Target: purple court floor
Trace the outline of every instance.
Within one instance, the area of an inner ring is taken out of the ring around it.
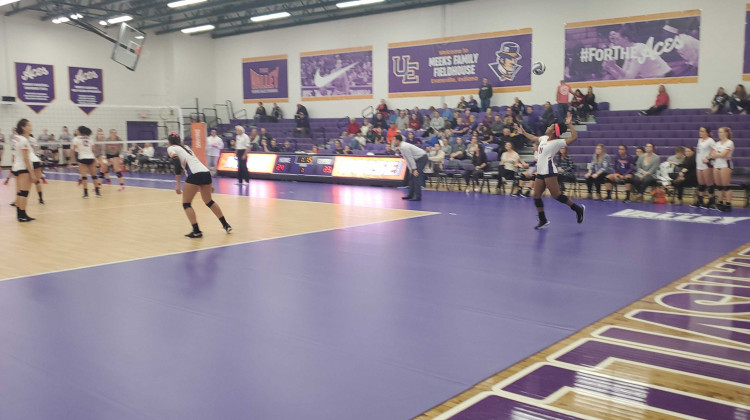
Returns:
[[[547,231],[536,232],[533,203],[527,199],[491,195],[425,191],[422,203],[402,202],[400,189],[263,181],[256,181],[241,190],[230,179],[217,180],[217,192],[273,198],[434,211],[435,215],[75,270],[0,282],[0,419],[331,419],[407,419],[422,413],[482,380],[746,243],[750,237],[750,220],[725,225],[609,216],[628,208],[664,214],[668,212],[718,214],[668,205],[605,203],[582,200],[587,206],[586,223],[578,226],[570,209],[549,199],[545,200],[552,225]],[[144,176],[142,180],[128,179],[130,185],[172,189],[169,177]],[[750,211],[738,208],[731,217],[750,217]]]

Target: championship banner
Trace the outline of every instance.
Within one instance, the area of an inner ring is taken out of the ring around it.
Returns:
[[[301,53],[301,100],[306,101],[352,99],[373,99],[373,85],[372,46]]]
[[[745,39],[744,51],[743,74],[743,80],[747,81],[750,80],[750,4],[746,4],[746,16]]]
[[[487,78],[494,92],[511,92],[530,91],[531,82],[532,29],[521,29],[519,30],[479,34],[427,40],[389,44],[389,97],[436,96],[477,94],[483,78]]]
[[[78,105],[88,115],[96,109],[95,105],[100,105],[103,101],[103,73],[102,69],[73,67],[69,67],[69,82],[70,98],[72,102]]]
[[[700,9],[680,12],[667,13],[566,24],[566,37],[565,50],[566,56],[564,80],[575,88],[590,86],[619,86],[676,83],[697,83],[700,39]]]
[[[54,75],[54,65],[23,63],[15,62],[17,89],[17,95],[22,102],[41,103],[51,103],[55,98]],[[28,105],[35,113],[41,112],[46,106],[34,105]]]
[[[287,55],[272,56],[251,58],[245,58],[242,63],[243,81],[243,93],[244,103],[255,103],[259,101],[278,102],[288,102],[288,66]]]

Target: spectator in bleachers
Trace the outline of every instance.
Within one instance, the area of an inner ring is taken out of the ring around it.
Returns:
[[[276,140],[272,138],[269,140],[267,139],[268,146],[268,150],[269,152],[278,153],[282,150],[281,149],[278,145]]]
[[[602,200],[601,189],[601,185],[612,170],[610,157],[607,153],[603,144],[598,144],[595,149],[595,152],[588,166],[588,170],[585,177],[588,193],[587,199],[592,199],[592,188],[595,187],[598,199]]]
[[[477,103],[476,99],[474,99],[473,95],[470,95],[469,100],[467,103],[468,107],[468,110],[473,113],[477,113],[480,112],[479,104]],[[487,108],[482,108],[485,109]]]
[[[482,84],[480,88],[478,93],[481,103],[481,109],[485,110],[491,107],[491,99],[493,95],[493,88],[490,84],[487,78],[483,78]]]
[[[714,181],[717,187],[718,193],[717,195],[718,203],[717,207],[720,211],[727,212],[731,211],[732,193],[730,187],[733,166],[732,162],[732,158],[735,147],[732,138],[732,130],[728,127],[721,127],[719,130],[719,141],[714,144],[713,149],[710,156],[713,160],[714,172]]]
[[[519,154],[513,149],[513,144],[507,141],[504,145],[504,150],[500,156],[500,166],[498,172],[498,181],[497,188],[499,189],[504,181],[516,179],[516,174],[520,166],[520,162],[521,162]]]
[[[320,149],[318,145],[313,145],[311,149],[310,154],[319,154],[321,153]]]
[[[694,149],[688,146],[689,147],[685,147],[685,158],[678,172],[676,173],[672,184],[676,190],[677,194],[678,204],[683,206],[683,196],[685,187],[698,187],[696,168],[696,159]]]
[[[634,166],[636,164],[638,159],[644,154],[645,154],[645,148],[641,146],[637,146],[635,152]]]
[[[409,131],[407,135],[406,140],[408,143],[420,146],[422,145],[422,140],[417,137],[413,131]]]
[[[431,128],[431,132],[430,130],[427,131],[431,134],[435,134],[440,130],[444,129],[445,127],[445,120],[441,117],[437,111],[436,111],[432,114],[432,118],[431,118],[429,127]]]
[[[264,127],[260,129],[260,136],[263,140],[264,137],[267,141],[273,140],[273,138],[267,131]]]
[[[383,115],[383,114],[379,113],[377,114],[376,114],[373,123],[372,121],[373,128],[378,129],[384,131],[388,129],[388,125],[386,120]]]
[[[645,153],[639,157],[636,166],[633,181],[635,188],[640,200],[642,200],[646,189],[655,183],[660,161],[659,156],[654,151],[654,145],[651,143],[647,143],[645,149]]]
[[[395,110],[392,114],[391,114],[388,116],[387,121],[389,125],[393,123],[396,123],[400,115],[401,111],[402,110],[396,109]]]
[[[341,141],[339,140],[335,140],[335,144],[333,152],[335,154],[344,154],[344,149]]]
[[[382,135],[382,131],[377,128],[373,128],[369,130],[368,131],[366,135],[366,136],[368,143],[376,143],[374,144],[383,143],[384,139]]]
[[[472,155],[471,159],[473,168],[465,170],[463,176],[466,183],[466,193],[470,192],[470,182],[473,183],[475,192],[479,192],[479,179],[484,176],[484,172],[488,164],[487,157],[484,151],[484,148],[477,146],[479,145],[472,144],[469,149]]]
[[[396,154],[395,149],[394,151],[391,145],[392,144],[386,144],[384,153],[383,153],[384,155],[395,156]]]
[[[346,145],[344,148],[343,154],[346,155],[352,155],[354,154],[353,151],[350,146]]]
[[[422,125],[422,121],[418,118],[417,114],[412,113],[411,115],[411,119],[409,121],[409,129],[412,130],[417,130],[421,129]]]
[[[388,117],[389,111],[388,107],[386,103],[385,99],[381,99],[379,104],[376,109],[377,113],[381,115],[382,116],[384,120]]]
[[[521,100],[517,97],[514,98],[514,103],[511,108],[512,108],[515,114],[521,116],[525,114],[526,112],[526,107]]]
[[[549,101],[545,103],[543,115],[541,117],[541,121],[542,127],[540,128],[544,129],[555,123],[556,119],[551,103]]]
[[[216,175],[216,168],[221,152],[224,147],[224,143],[221,137],[217,136],[217,132],[215,129],[210,131],[210,135],[206,140],[206,151],[207,165],[212,175]]]
[[[364,150],[367,142],[367,140],[364,136],[361,131],[357,133],[356,133],[352,139],[351,140],[350,145],[352,149],[357,150]]]
[[[570,86],[566,84],[564,80],[561,80],[556,90],[557,106],[557,116],[560,121],[564,121],[568,112],[569,104],[569,99],[571,92]]]
[[[534,111],[533,106],[527,106],[525,114],[522,120],[523,124],[522,125],[526,131],[535,135],[539,132],[539,117]]]
[[[253,128],[249,136],[250,140],[250,147],[251,151],[258,151],[261,146],[261,137],[257,129]]]
[[[409,126],[410,121],[408,112],[406,109],[402,109],[404,110],[401,110],[399,115],[396,121],[396,124],[399,130],[405,130],[410,127]]]
[[[423,134],[422,132],[422,137],[426,137],[430,135],[431,129],[430,125],[431,123],[431,119],[429,115],[424,115],[423,118],[422,126]]]
[[[438,143],[441,147],[441,149],[446,156],[450,155],[452,151],[452,148],[450,140],[451,132],[448,130],[446,130],[446,135],[443,137],[439,138]]]
[[[730,105],[730,100],[729,95],[726,94],[723,87],[719,87],[715,95],[712,100],[711,114],[715,114],[720,113],[725,113],[729,109]]]
[[[454,136],[462,136],[468,134],[470,129],[469,125],[465,119],[459,117],[457,120],[457,125],[453,128],[452,132]]]
[[[491,108],[487,108],[485,113],[481,122],[482,125],[489,129],[495,120],[493,112]]]
[[[644,111],[640,111],[640,115],[657,115],[659,114],[669,107],[669,96],[666,91],[664,85],[660,85],[658,89],[658,94],[654,106]]]
[[[350,117],[349,122],[347,129],[345,133],[347,135],[354,135],[360,132],[361,128],[359,124],[354,117]]]
[[[474,115],[470,115],[469,120],[468,127],[469,125],[469,132],[475,132],[479,126],[480,125],[478,121],[476,120],[476,116]]]
[[[556,156],[555,165],[558,169],[557,177],[561,192],[565,192],[565,182],[576,184],[576,166],[569,154],[566,146],[563,146]]]
[[[580,123],[580,122],[583,111],[584,96],[580,89],[576,89],[573,94],[573,97],[571,103],[571,112],[576,124]]]
[[[748,100],[748,96],[746,91],[744,85],[738,84],[733,94],[730,99],[730,105],[732,113],[739,113],[746,114],[750,106],[750,100]]]
[[[454,111],[452,115],[449,120],[446,120],[451,129],[453,129],[457,127],[459,122],[460,117],[460,113],[458,111]]]
[[[392,123],[386,133],[386,142],[391,143],[393,139],[396,135],[401,134],[400,131],[395,123]]]
[[[487,138],[491,135],[489,130],[486,125],[481,124],[477,126],[477,130],[473,133],[480,139],[478,140],[483,140]]]
[[[584,96],[583,105],[581,111],[582,114],[578,117],[582,120],[588,120],[589,115],[590,115],[599,108],[597,104],[595,95],[593,91],[593,87],[589,86],[586,95]]]
[[[623,182],[625,184],[626,196],[624,202],[629,202],[631,193],[633,174],[635,163],[635,159],[627,153],[627,147],[624,145],[618,145],[618,156],[615,158],[613,166],[613,172],[607,176],[604,182],[606,183],[605,187],[607,192],[607,196],[605,202],[611,200],[611,194],[613,186],[613,183]]]
[[[429,162],[425,170],[426,173],[433,173],[442,171],[443,163],[445,159],[445,153],[442,149],[440,143],[436,143],[435,145],[429,148],[428,153],[428,158]]]
[[[258,106],[254,115],[254,120],[257,125],[260,122],[265,122],[267,114],[265,107],[264,107],[262,102],[258,102]]]
[[[295,124],[296,122],[295,135],[297,137],[305,137],[308,135],[310,128],[309,114],[305,106],[301,104],[297,104],[297,112],[295,115]]]
[[[148,163],[153,158],[155,154],[155,150],[152,143],[145,143],[144,147],[139,150],[138,157],[138,163],[141,167]]]
[[[283,119],[283,113],[281,109],[276,102],[273,105],[272,112],[271,117],[272,115],[272,120],[273,122],[277,122]]]
[[[412,114],[415,115],[420,122],[423,127],[424,125],[424,120],[423,115],[418,107],[414,107],[412,111]]]
[[[511,143],[514,150],[523,150],[525,143],[525,136],[520,136],[510,130],[512,129],[505,125],[503,128],[502,134],[499,140],[499,144],[507,143]]]
[[[296,148],[293,146],[289,140],[286,140],[283,145],[281,149],[282,152],[288,153],[292,153],[296,152]]]
[[[490,127],[490,132],[495,136],[502,136],[505,125],[502,120],[500,115],[495,115],[494,120],[494,121]]]
[[[367,136],[368,132],[372,130],[373,128],[371,123],[369,119],[365,118],[363,121],[363,125],[361,126],[360,130],[364,136]]]
[[[464,97],[465,96],[461,96],[459,101],[456,107],[456,109],[460,111],[464,111],[468,106],[468,105]]]
[[[466,155],[466,145],[465,145],[462,137],[457,137],[455,143],[452,148],[452,152],[448,155],[451,160],[458,159],[456,160],[461,160],[465,159]]]
[[[510,106],[506,110],[506,114],[504,118],[503,119],[503,126],[511,128],[512,131],[513,130],[517,122],[515,113]]]
[[[441,117],[446,120],[451,120],[453,116],[453,111],[449,108],[448,107],[447,103],[443,103],[441,113]]]

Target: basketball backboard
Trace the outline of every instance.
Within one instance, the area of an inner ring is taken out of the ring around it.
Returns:
[[[121,64],[131,70],[135,70],[146,38],[146,34],[122,22],[120,29],[119,34],[112,53],[112,60]]]

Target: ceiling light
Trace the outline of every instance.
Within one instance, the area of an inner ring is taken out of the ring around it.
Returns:
[[[216,26],[208,24],[210,25],[203,25],[201,26],[184,29],[181,30],[182,33],[188,34],[206,31],[209,31],[215,29],[215,27]]]
[[[177,8],[195,4],[200,3],[207,1],[208,0],[179,0],[181,1],[176,1],[166,4],[170,8]]]
[[[339,8],[344,8],[353,7],[383,2],[385,0],[357,0],[353,1],[349,1],[335,4]]]
[[[259,22],[271,20],[276,19],[285,18],[291,16],[291,14],[287,12],[278,12],[280,13],[275,13],[264,15],[252,17],[251,20],[253,22]]]
[[[52,23],[57,24],[68,22],[71,20],[67,17],[62,16],[64,17],[59,17],[52,20]]]
[[[137,36],[134,38],[139,40],[141,39],[144,39],[144,36]]]
[[[103,26],[107,26],[108,25],[107,21],[103,20],[99,21],[99,24]]]
[[[70,19],[76,20],[84,17],[83,16],[83,15],[76,13],[71,15],[70,14]]]
[[[133,17],[128,15],[124,15],[119,17],[113,18],[107,20],[107,23],[111,24],[115,24],[129,21],[133,19]]]
[[[21,0],[0,0],[0,6],[3,6],[8,5],[19,1]]]

